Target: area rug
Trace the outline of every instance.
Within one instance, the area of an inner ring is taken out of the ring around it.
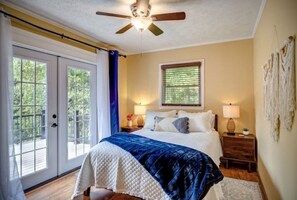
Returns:
[[[263,200],[260,188],[258,183],[254,182],[224,177],[223,181],[220,182],[222,191],[219,193],[223,192],[223,198],[220,194],[219,200]],[[130,200],[141,199],[134,197],[123,194],[110,192],[109,190],[92,188],[91,197],[91,199],[102,200]],[[78,176],[78,172],[73,175]]]
[[[262,197],[260,188],[258,183],[256,182],[247,181],[225,177],[221,182],[222,190],[224,197],[220,200],[260,200],[264,199]]]

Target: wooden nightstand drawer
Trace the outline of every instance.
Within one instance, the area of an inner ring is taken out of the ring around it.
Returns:
[[[256,162],[256,140],[255,136],[251,134],[247,136],[243,136],[242,134],[237,133],[233,136],[231,135],[227,135],[227,133],[223,133],[221,139],[222,143],[223,153],[222,161],[226,161],[226,166],[228,169],[228,161],[234,161],[248,163],[249,165],[249,172],[251,169],[251,164],[255,164]]]
[[[251,139],[247,139],[247,140],[240,138],[223,137],[223,144],[224,146],[235,147],[240,147],[244,146],[244,147],[253,149],[254,147],[254,141]]]
[[[232,158],[237,159],[245,160],[254,161],[254,151],[248,148],[240,147],[234,147],[230,148],[228,147],[224,148],[224,157]]]

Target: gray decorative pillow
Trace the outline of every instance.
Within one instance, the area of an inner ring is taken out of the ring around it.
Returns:
[[[154,131],[163,131],[174,132],[185,133],[189,133],[189,122],[188,124],[189,118],[187,117],[176,118],[172,118],[158,117],[156,115],[155,120]]]

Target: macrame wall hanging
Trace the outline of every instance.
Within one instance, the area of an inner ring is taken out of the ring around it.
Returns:
[[[296,66],[295,59],[295,36],[291,36],[286,40],[285,40],[280,48],[276,48],[271,56],[267,62],[264,66],[264,113],[265,119],[269,120],[270,126],[270,133],[274,140],[278,142],[280,130],[280,126],[282,126],[289,131],[291,130],[293,125],[296,107],[296,83],[295,70]],[[275,27],[275,35],[276,33],[276,29]]]

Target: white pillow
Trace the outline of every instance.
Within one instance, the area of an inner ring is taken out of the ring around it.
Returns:
[[[192,132],[209,132],[213,129],[212,128],[213,115],[211,110],[204,112],[191,113],[184,111],[179,111],[178,113],[178,117],[188,117],[189,119],[189,131]]]
[[[175,110],[164,112],[155,111],[147,110],[146,112],[146,116],[144,128],[151,129],[155,128],[154,127],[154,119],[156,116],[161,117],[176,117],[176,110]]]

